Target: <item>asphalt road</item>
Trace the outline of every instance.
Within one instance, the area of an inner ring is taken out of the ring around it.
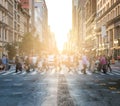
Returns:
[[[62,69],[61,72],[57,72],[53,69],[54,70],[45,71],[41,72],[33,71],[29,73],[24,72],[20,72],[16,73],[14,71],[16,70],[12,69],[11,70],[6,72],[4,71],[0,72],[0,106],[120,106],[120,69],[115,67],[113,67],[113,71],[112,73],[108,72],[107,74],[99,73],[94,73],[94,74],[89,72],[88,71],[86,75],[79,73],[81,72],[66,72],[66,69]]]

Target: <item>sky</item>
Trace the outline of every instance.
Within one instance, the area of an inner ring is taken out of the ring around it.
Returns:
[[[70,29],[71,29],[72,25],[72,0],[45,0],[47,5],[48,11],[48,24],[50,25],[51,31],[55,33],[55,35],[57,42],[57,44],[61,50],[63,45],[63,44],[66,40],[66,36]]]

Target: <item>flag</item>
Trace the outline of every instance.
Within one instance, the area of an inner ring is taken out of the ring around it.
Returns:
[[[21,0],[21,7],[25,9],[29,9],[29,0]]]

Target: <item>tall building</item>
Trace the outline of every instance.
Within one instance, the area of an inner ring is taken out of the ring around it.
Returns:
[[[97,40],[95,32],[96,22],[96,0],[86,0],[85,7],[84,6],[85,10],[85,19],[86,31],[85,42],[85,46],[86,50],[85,50],[88,54],[89,55],[96,55],[96,47],[97,49],[96,42],[97,44],[96,38]]]
[[[40,36],[40,39],[44,47],[47,48],[48,46],[47,41],[48,43],[48,11],[47,6],[45,0],[36,0],[35,3],[35,21],[36,31],[39,32]]]
[[[4,53],[4,48],[6,41],[7,43],[9,39],[11,41],[13,38],[13,30],[12,32],[13,28],[13,0],[9,0],[9,2],[7,1],[0,0],[0,56],[1,58],[3,51]]]
[[[77,11],[78,15],[78,29],[77,27],[78,31],[78,41],[79,39],[78,43],[79,47],[79,51],[83,51],[85,47],[85,43],[86,31],[85,18],[85,10],[84,6],[86,2],[86,0],[79,0],[78,3],[78,8],[77,9],[78,13]]]
[[[35,30],[35,12],[34,14],[35,8],[35,0],[29,0],[29,8],[30,20],[30,32],[34,32]]]
[[[86,0],[72,0],[72,40],[73,38],[72,43],[73,45],[74,43],[73,47],[74,49],[72,50],[76,49],[77,51],[81,51],[82,53],[83,49],[84,47],[85,49],[85,38],[86,34],[85,29],[86,31],[85,18],[85,6]],[[77,48],[74,48],[75,47]]]
[[[1,58],[2,54],[6,52],[4,47],[7,42],[12,43],[10,42],[20,41],[22,38],[23,34],[29,31],[29,11],[30,10],[21,8],[21,1],[19,0],[0,0],[0,56]]]
[[[35,35],[39,36],[40,41],[43,42],[43,37],[44,37],[43,33],[42,29],[43,31],[43,3],[41,2],[35,2],[34,6],[35,5],[34,11],[35,9],[34,13],[35,11]]]
[[[119,54],[120,56],[120,0],[97,0],[97,29],[98,45],[99,48],[98,49],[100,54],[112,55],[112,57],[113,55],[116,59]]]
[[[79,43],[78,36],[78,10],[77,12],[78,6],[78,0],[72,0],[72,42],[71,40],[72,44],[73,51],[77,49],[78,49],[78,41]]]

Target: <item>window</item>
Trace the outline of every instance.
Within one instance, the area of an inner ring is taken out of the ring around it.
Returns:
[[[109,13],[108,15],[108,21],[109,19]]]
[[[120,15],[120,6],[118,6],[118,15]]]
[[[103,14],[105,11],[105,6],[103,9]]]
[[[107,5],[107,9],[109,9],[109,2]]]
[[[116,8],[116,16],[118,16],[118,8]]]
[[[111,7],[114,3],[114,0],[111,0]]]
[[[105,2],[105,0],[103,0],[103,5]]]
[[[1,37],[1,32],[2,34],[1,28],[0,26],[0,39]]]
[[[5,37],[5,42],[7,39],[7,30],[5,30],[5,35],[4,33]]]
[[[114,17],[114,9],[113,11],[113,19]]]

